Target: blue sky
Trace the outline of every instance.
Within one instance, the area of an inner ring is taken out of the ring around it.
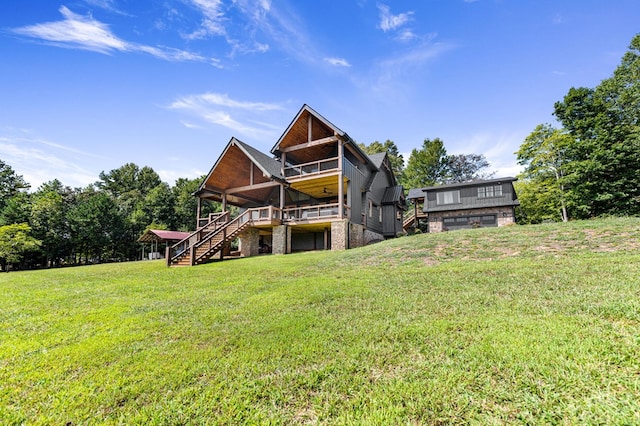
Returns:
[[[58,0],[7,0],[0,2],[0,157],[34,187],[57,177],[68,186],[81,187],[98,180],[98,174],[131,162],[152,167],[170,185],[179,177],[193,178],[207,173],[232,135],[267,153],[305,102],[360,143],[392,139],[406,156],[426,138],[442,138],[449,153],[478,153],[486,156],[499,177],[518,173],[514,152],[538,123],[553,122],[552,107],[573,86],[593,87],[611,75],[640,26],[640,0],[424,0],[418,1],[322,0]]]

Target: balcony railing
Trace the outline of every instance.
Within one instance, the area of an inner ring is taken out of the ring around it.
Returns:
[[[333,204],[326,204],[292,208],[287,208],[283,210],[283,220],[290,222],[312,220],[319,220],[335,218],[339,218],[339,206],[338,202]],[[349,209],[347,205],[343,206],[346,217],[349,217]]]
[[[250,220],[255,223],[263,222],[267,222],[278,221],[282,220],[282,211],[278,208],[271,206],[265,206],[267,207],[255,208],[251,209],[250,214]]]
[[[327,159],[306,163],[285,167],[284,172],[286,178],[296,177],[300,177],[319,174],[335,170],[337,170],[339,165],[337,157],[333,158]]]

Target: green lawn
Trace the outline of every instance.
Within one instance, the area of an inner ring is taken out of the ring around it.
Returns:
[[[522,226],[409,236],[346,252],[306,253],[225,261],[189,268],[166,268],[161,261],[151,261],[0,274],[0,424],[302,424],[431,424],[454,423],[497,424],[640,424],[640,217],[530,226]]]

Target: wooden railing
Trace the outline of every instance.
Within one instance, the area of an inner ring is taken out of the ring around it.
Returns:
[[[263,207],[250,209],[250,220],[254,222],[269,221],[269,222],[282,220],[282,211],[278,208],[270,206]]]
[[[338,202],[333,204],[325,204],[292,208],[283,209],[283,220],[286,221],[293,222],[303,220],[311,220],[335,218],[339,218],[339,206]],[[349,218],[349,206],[343,206],[345,216]]]
[[[211,213],[205,218],[199,218],[197,225],[199,229],[216,222],[225,222],[229,220],[229,212],[220,212],[216,213]]]
[[[247,226],[266,222],[280,221],[282,217],[282,211],[272,206],[268,206],[247,210],[232,220],[228,212],[209,215],[210,221],[189,236],[173,246],[167,247],[166,257],[168,266],[175,264],[184,264],[193,265],[204,262],[217,252],[223,249],[224,245],[237,236]]]
[[[339,157],[327,159],[311,162],[289,166],[284,168],[285,177],[290,178],[300,177],[324,173],[330,171],[337,170],[339,167]]]

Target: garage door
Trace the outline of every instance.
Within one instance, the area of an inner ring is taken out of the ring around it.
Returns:
[[[443,225],[445,230],[468,229],[478,227],[493,227],[497,226],[496,215],[479,215],[477,216],[469,216],[447,217],[443,218]]]

